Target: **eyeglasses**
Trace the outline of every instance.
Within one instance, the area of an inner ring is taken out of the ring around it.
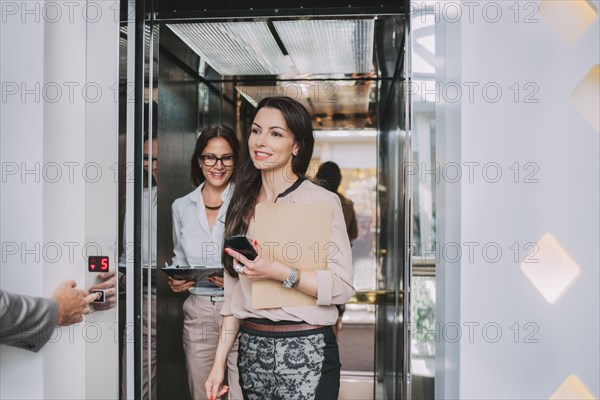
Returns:
[[[232,166],[234,162],[234,157],[232,156],[226,156],[220,157],[220,158],[213,155],[202,155],[201,158],[204,165],[209,166],[214,166],[219,161],[221,161],[222,165],[226,167]]]

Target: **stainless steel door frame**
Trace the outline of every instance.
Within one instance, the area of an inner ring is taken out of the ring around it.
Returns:
[[[385,399],[411,399],[410,374],[410,292],[411,270],[410,250],[411,226],[411,183],[409,174],[405,174],[405,167],[410,162],[411,154],[410,125],[410,95],[406,88],[410,81],[409,66],[409,18],[398,18],[394,20],[383,22],[380,31],[381,47],[388,53],[379,56],[382,78],[379,91],[378,148],[378,217],[379,223],[378,254],[378,268],[381,278],[378,283],[378,289],[387,293],[386,300],[376,306],[376,379],[383,389],[375,392]]]

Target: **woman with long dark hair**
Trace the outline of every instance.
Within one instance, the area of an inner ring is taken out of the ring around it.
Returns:
[[[222,268],[221,260],[225,215],[231,196],[231,188],[230,179],[236,176],[235,166],[239,157],[239,142],[234,131],[230,128],[222,125],[205,127],[198,138],[191,160],[191,180],[196,189],[189,194],[176,200],[172,205],[174,249],[173,265],[184,267],[204,266]],[[172,291],[176,293],[191,292],[183,306],[184,319],[183,340],[190,392],[193,399],[206,398],[204,383],[210,371],[218,341],[222,318],[220,313],[224,298],[223,278],[216,275],[203,282],[169,279],[168,283]],[[241,398],[236,361],[237,355],[235,346],[227,364],[232,400]]]
[[[244,234],[253,240],[255,205],[262,203],[326,203],[332,207],[331,242],[337,246],[336,256],[329,259],[325,270],[302,271],[273,260],[266,247],[262,249],[253,241],[258,257],[251,261],[232,249],[225,248],[225,300],[222,310],[224,322],[213,368],[206,383],[206,391],[210,400],[220,396],[227,391],[222,385],[227,356],[239,332],[238,366],[244,399],[336,399],[339,389],[340,367],[337,343],[331,327],[336,322],[338,311],[335,305],[345,303],[353,294],[353,272],[350,244],[339,199],[336,195],[303,178],[312,156],[314,141],[311,120],[305,108],[298,102],[288,97],[271,97],[264,99],[258,104],[251,131],[243,151],[225,226],[225,236]],[[288,289],[295,288],[315,298],[313,306],[256,309],[251,305],[252,280],[267,279],[279,282]]]

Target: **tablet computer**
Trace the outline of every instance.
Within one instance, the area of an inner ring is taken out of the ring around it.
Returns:
[[[187,280],[199,282],[208,280],[209,277],[216,276],[223,276],[224,269],[220,267],[190,266],[189,267],[176,265],[174,266],[170,266],[162,267],[161,270],[174,279],[179,280]]]

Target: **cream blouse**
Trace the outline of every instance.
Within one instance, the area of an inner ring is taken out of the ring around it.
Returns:
[[[315,305],[266,309],[254,309],[251,304],[252,292],[252,281],[242,274],[236,279],[225,272],[225,299],[221,312],[223,316],[234,315],[237,319],[254,318],[264,318],[274,321],[304,321],[310,324],[319,325],[333,325],[336,321],[339,314],[335,304],[343,304],[350,299],[354,292],[354,275],[351,248],[340,201],[337,195],[307,180],[299,180],[277,197],[276,202],[305,203],[328,203],[332,205],[333,215],[331,234],[331,241],[337,244],[339,248],[335,258],[335,262],[329,262],[325,270],[316,270],[317,276],[317,297],[315,301]],[[247,234],[251,241],[254,230],[254,221],[252,219]]]

